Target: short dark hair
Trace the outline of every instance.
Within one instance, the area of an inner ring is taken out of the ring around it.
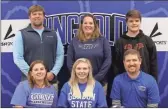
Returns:
[[[137,55],[140,60],[141,58],[139,51],[138,51],[135,49],[128,49],[128,50],[124,52],[124,57],[123,58],[125,61],[125,57],[130,54],[135,55]]]
[[[32,12],[41,11],[43,12],[43,15],[45,15],[45,11],[43,7],[39,5],[34,5],[30,7],[28,11],[28,15],[30,16]]]
[[[127,19],[131,17],[135,18],[139,18],[141,22],[142,15],[141,17],[141,13],[137,10],[133,9],[134,10],[129,10],[126,15],[126,22],[129,20]]]

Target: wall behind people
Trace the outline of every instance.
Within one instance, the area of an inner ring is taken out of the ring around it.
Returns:
[[[15,32],[20,29],[24,27],[29,23],[28,16],[28,9],[31,5],[36,4],[42,5],[46,12],[46,19],[45,24],[52,29],[56,30],[60,34],[62,42],[64,45],[65,53],[65,57],[64,64],[61,70],[58,75],[58,79],[60,82],[60,88],[68,80],[70,75],[66,66],[66,51],[69,44],[71,40],[76,34],[77,28],[83,13],[87,12],[91,12],[95,15],[98,20],[101,32],[108,40],[112,48],[114,43],[126,29],[125,19],[125,15],[128,10],[134,8],[138,10],[142,13],[143,17],[142,22],[142,28],[145,34],[149,35],[154,41],[157,47],[158,55],[158,69],[159,67],[158,76],[159,80],[158,81],[161,99],[160,107],[168,107],[167,101],[168,99],[168,81],[167,83],[168,71],[168,30],[167,32],[168,19],[165,17],[168,17],[168,2],[164,1],[156,1],[158,2],[150,1],[114,1],[116,2],[110,1],[64,1],[2,1],[1,4],[2,8],[2,12],[1,36],[1,100],[1,107],[10,107],[10,101],[17,84],[20,82],[21,76],[21,72],[14,63],[12,55],[12,49],[13,37],[15,37]],[[113,72],[108,71],[112,74]]]

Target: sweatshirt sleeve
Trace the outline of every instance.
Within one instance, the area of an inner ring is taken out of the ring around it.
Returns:
[[[28,94],[27,96],[28,92],[27,94],[26,91],[24,87],[24,85],[22,82],[20,83],[19,84],[16,88],[11,100],[11,104],[14,105],[26,107],[27,100]]]
[[[21,71],[27,76],[29,68],[29,66],[24,59],[23,55],[24,55],[23,41],[22,36],[20,31],[19,30],[16,34],[15,38],[14,36],[13,45],[13,58],[14,62]]]
[[[69,72],[71,72],[73,64],[75,60],[74,56],[75,58],[74,54],[75,55],[74,51],[75,53],[73,45],[73,40],[75,39],[72,39],[71,43],[69,45],[67,52],[67,65]]]
[[[112,87],[110,98],[112,98],[112,106],[115,106],[120,107],[121,105],[121,95],[120,84],[119,80],[120,81],[118,77],[115,77]]]
[[[64,51],[63,44],[62,44],[60,36],[58,32],[56,32],[57,36],[57,45],[56,56],[55,63],[53,68],[50,72],[54,73],[56,76],[58,74],[60,70],[63,65],[64,59]]]
[[[123,66],[123,54],[121,52],[121,47],[119,46],[121,46],[119,42],[121,41],[117,40],[114,46],[113,50],[112,54],[113,52],[112,57],[113,55],[112,59],[112,63],[113,73],[116,75],[120,73],[121,73],[123,72],[119,72],[123,70],[122,64]]]
[[[157,53],[156,46],[152,39],[148,37],[147,36],[148,40],[147,38],[148,42],[147,41],[148,45],[148,49],[149,55],[150,69],[150,72],[152,76],[156,79],[157,82],[158,78],[158,71],[157,58]]]
[[[98,88],[99,86],[98,91],[98,96],[97,94],[98,97],[97,104],[96,108],[107,108],[107,105],[105,93],[103,88],[101,84],[99,82],[98,84]]]
[[[67,88],[69,88],[68,83],[65,83],[61,90],[60,95],[58,101],[57,107],[60,108],[68,108],[69,107],[68,100],[68,95]]]
[[[147,92],[148,90],[147,94],[148,96],[148,100],[147,107],[150,108],[157,108],[160,101],[159,91],[158,86],[156,80],[152,77],[151,76],[152,80],[151,83],[147,86],[149,86]]]
[[[103,79],[107,73],[111,65],[111,48],[109,43],[107,39],[105,38],[104,37],[103,46],[104,58],[104,62],[103,62],[99,72],[95,75],[95,79],[98,81],[104,80]]]
[[[58,96],[56,91],[55,90],[54,85],[53,87],[54,93],[54,97],[53,102],[51,107],[54,108],[56,108],[57,104]]]

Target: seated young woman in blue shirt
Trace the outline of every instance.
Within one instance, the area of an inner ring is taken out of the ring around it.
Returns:
[[[84,58],[81,58],[77,59],[72,68],[71,76],[69,81],[68,82],[64,84],[63,88],[61,90],[60,96],[58,102],[58,107],[63,107],[70,108],[68,107],[77,108],[95,108],[100,107],[98,108],[107,107],[107,105],[104,90],[101,84],[93,78],[92,72],[92,68],[91,64],[89,60]]]

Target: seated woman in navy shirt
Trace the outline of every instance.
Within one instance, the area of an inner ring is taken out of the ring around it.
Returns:
[[[57,99],[57,93],[53,85],[50,85],[47,79],[47,70],[43,62],[43,61],[38,60],[31,63],[30,68],[28,74],[28,80],[23,81],[19,83],[19,84],[16,88],[11,101],[11,104],[15,106],[12,107],[24,108],[22,107],[31,107],[35,108],[35,107],[39,108],[41,107],[43,108],[56,107]]]
[[[78,108],[95,108],[100,107],[98,108],[107,107],[107,105],[104,90],[101,84],[93,78],[92,72],[92,68],[91,64],[89,60],[84,58],[79,58],[74,64],[72,68],[71,76],[70,80],[67,83],[66,82],[61,90],[61,91],[57,106],[60,107],[64,107],[69,108],[67,107]]]

